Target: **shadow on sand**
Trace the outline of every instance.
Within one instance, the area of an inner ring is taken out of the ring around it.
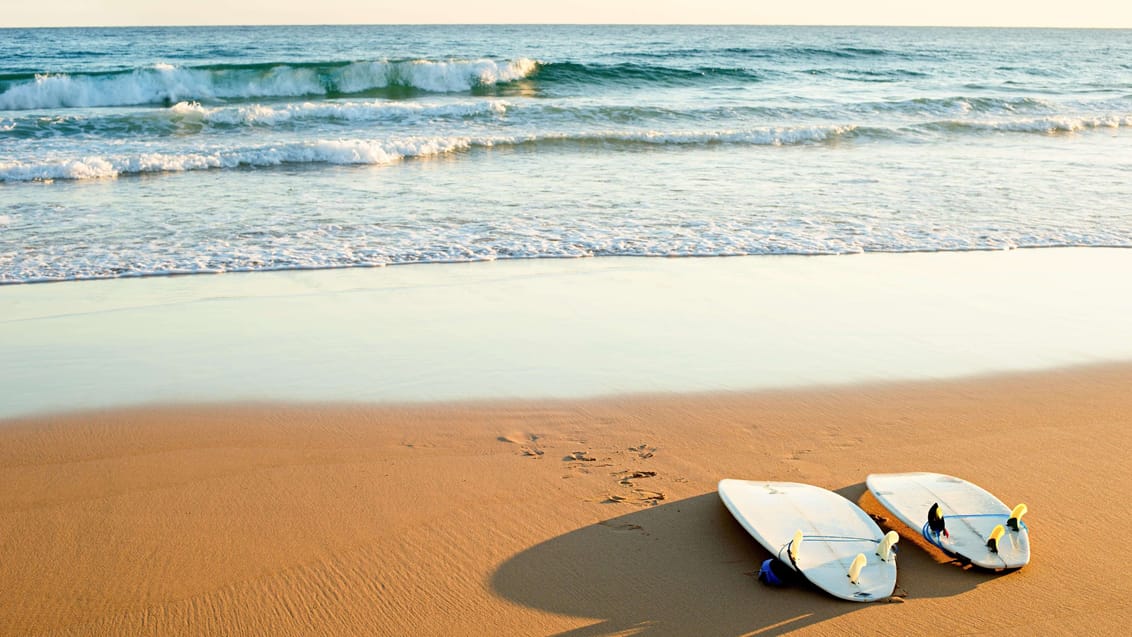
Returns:
[[[780,634],[858,610],[865,605],[838,600],[812,588],[776,589],[763,586],[755,577],[759,564],[770,555],[748,536],[713,492],[668,504],[636,511],[567,533],[527,549],[501,564],[491,579],[492,590],[510,601],[549,612],[598,620],[594,624],[562,634],[571,636],[708,634],[717,635]],[[906,542],[906,530],[900,529],[904,546],[900,554],[897,597],[933,597],[954,595],[973,589],[988,577],[943,565],[923,549]],[[857,503],[865,492],[864,483],[843,488],[837,492]],[[625,505],[610,504],[611,509]]]

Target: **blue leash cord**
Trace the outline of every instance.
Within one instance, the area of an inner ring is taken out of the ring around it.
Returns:
[[[760,568],[759,575],[759,579],[772,586],[783,586],[784,584],[774,573],[771,565],[774,560],[771,557],[763,562]]]
[[[940,535],[933,532],[930,528],[930,522],[925,522],[921,530],[922,536],[930,543],[939,548],[949,555],[954,555],[954,553],[943,546],[939,539]],[[989,513],[985,514],[961,514],[942,516],[945,523],[947,519],[958,518],[977,518],[994,517],[1006,519],[1010,518],[1010,514],[1004,514]],[[1024,521],[1019,520],[1020,528],[1028,530],[1028,527]]]
[[[803,542],[810,540],[830,542],[862,542],[874,544],[879,544],[883,540],[878,540],[871,538],[866,538],[846,536],[809,536],[803,535]],[[788,561],[781,558],[784,550],[789,558],[789,549],[793,542],[792,540],[780,548],[777,555],[778,559],[782,561]],[[789,559],[790,563],[795,566],[795,569],[800,571],[792,559]]]
[[[864,543],[876,545],[881,543],[883,539],[879,540],[872,538],[845,536],[822,536],[818,535],[810,536],[803,535],[803,542],[809,540],[829,542]],[[762,564],[759,571],[758,578],[765,583],[775,586],[782,586],[787,584],[774,574],[772,566],[773,558],[765,560]],[[789,562],[797,576],[804,581],[809,582],[789,553],[793,539],[782,546],[777,553],[777,559],[781,562]],[[786,559],[783,558],[783,552],[786,552]]]
[[[880,544],[881,540],[870,538],[866,538],[846,536],[809,536],[803,535],[803,542],[810,540],[830,542],[861,542],[873,544]],[[800,575],[801,571],[797,566],[796,562],[789,556],[789,550],[793,542],[792,540],[781,547],[777,554],[778,559],[784,562],[788,561]],[[783,560],[783,554],[784,550],[787,554],[787,559]]]
[[[952,553],[945,548],[938,540],[939,534],[934,533],[930,528],[930,522],[925,522],[921,530],[922,535],[927,541],[950,555]]]
[[[865,538],[846,536],[809,536],[803,535],[803,541],[814,540],[818,540],[828,542],[864,542],[878,544],[882,541],[871,538]]]

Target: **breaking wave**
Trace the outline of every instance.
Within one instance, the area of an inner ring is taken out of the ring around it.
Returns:
[[[183,101],[212,101],[241,99],[352,95],[393,87],[432,92],[465,92],[477,87],[509,82],[531,76],[539,66],[534,60],[522,58],[510,61],[497,61],[488,59],[436,61],[425,60],[345,62],[341,63],[220,65],[184,68],[165,64],[119,72],[99,73],[12,75],[0,77],[0,110],[21,110],[51,108],[123,106],[155,104],[173,104]]]
[[[245,166],[265,167],[287,164],[387,164],[414,157],[429,157],[475,148],[575,144],[672,145],[738,144],[759,145],[792,145],[823,142],[853,135],[857,129],[851,126],[816,126],[791,128],[766,128],[738,131],[691,132],[619,131],[584,133],[549,133],[536,135],[426,138],[410,138],[387,140],[328,140],[279,144],[250,148],[238,148],[91,156],[51,159],[36,162],[0,161],[0,181],[33,181],[110,178],[131,174],[234,168]]]

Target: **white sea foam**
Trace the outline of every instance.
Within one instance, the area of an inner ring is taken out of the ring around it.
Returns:
[[[406,86],[434,92],[453,92],[466,91],[478,85],[491,85],[502,82],[509,82],[527,77],[537,69],[537,62],[525,58],[503,63],[491,60],[453,61],[442,62],[419,60],[397,62],[379,61],[354,63],[334,72],[335,84],[340,92],[351,93],[394,85]]]
[[[213,99],[225,93],[208,71],[174,68],[167,65],[159,65],[150,69],[138,70],[126,74],[110,75],[91,75],[43,74],[35,76],[34,80],[14,85],[0,95],[0,109],[10,110],[69,107],[94,107],[158,103],[189,98],[200,99]],[[285,92],[266,92],[260,87],[255,94],[270,96],[293,94]]]
[[[185,171],[246,166],[273,166],[289,163],[360,164],[388,164],[405,158],[437,155],[467,148],[471,142],[465,138],[410,138],[388,141],[346,140],[322,140],[243,149],[224,149],[179,153],[142,153],[131,155],[113,155],[51,160],[40,162],[0,161],[0,181],[39,181],[43,180],[111,178],[126,174]]]
[[[265,97],[293,97],[356,93],[393,86],[404,86],[433,92],[462,92],[477,86],[517,80],[528,76],[537,69],[537,62],[527,59],[501,62],[483,59],[474,60],[430,61],[425,60],[357,62],[343,66],[318,67],[281,65],[265,68],[182,68],[163,63],[126,73],[85,75],[41,74],[30,80],[15,83],[0,95],[0,110],[72,107],[99,107]]]
[[[568,129],[514,134],[457,135],[299,141],[250,147],[212,145],[184,151],[103,152],[89,155],[70,152],[64,156],[0,160],[0,181],[107,178],[127,174],[235,168],[241,166],[270,166],[290,163],[329,164],[387,164],[407,158],[428,157],[474,148],[580,144],[704,145],[723,144],[778,146],[832,143],[861,136],[894,137],[902,134],[899,129],[849,125],[769,126],[737,130],[704,130]],[[506,113],[506,102],[490,100],[472,103],[430,104],[389,102],[307,103],[276,106],[205,107],[195,103],[180,103],[169,109],[175,117],[228,125],[274,125],[311,119],[342,118],[349,121],[373,121],[410,116],[424,118]],[[1010,132],[1046,134],[1132,126],[1132,115],[1106,115],[1091,117],[1061,117],[991,120],[947,120],[912,126],[908,130],[991,133]],[[108,144],[105,149],[121,149],[120,144]]]
[[[506,113],[509,104],[501,100],[484,100],[466,103],[449,103],[445,104],[392,101],[383,100],[367,102],[306,102],[294,104],[276,105],[255,104],[244,106],[207,107],[195,102],[179,102],[168,110],[172,115],[192,120],[225,125],[254,125],[273,126],[297,121],[336,120],[351,122],[398,120],[413,118],[461,118],[485,115],[498,116]]]
[[[553,144],[620,143],[670,145],[738,144],[761,145],[786,145],[818,143],[849,134],[856,129],[851,126],[816,126],[795,128],[779,127],[740,131],[686,132],[630,131],[598,131],[586,133],[550,133],[546,134],[392,138],[384,140],[323,140],[244,148],[216,148],[177,153],[167,152],[151,152],[59,158],[38,161],[0,160],[0,181],[28,181],[109,178],[126,174],[173,172],[246,166],[272,166],[290,163],[359,164],[389,164],[406,158],[435,156],[476,147],[484,148],[548,143]],[[197,113],[198,106],[186,105],[183,110]]]
[[[836,222],[802,225],[788,215],[763,217],[757,225],[741,214],[709,222],[659,223],[657,219],[631,215],[591,220],[583,218],[555,219],[526,216],[490,219],[472,225],[453,218],[445,221],[352,226],[332,225],[309,226],[261,235],[256,239],[192,235],[170,241],[141,239],[111,249],[103,246],[63,245],[46,258],[20,252],[0,256],[0,283],[107,278],[152,275],[378,266],[397,264],[466,262],[517,259],[603,257],[607,256],[672,257],[796,254],[809,255],[884,252],[993,250],[1064,245],[1130,245],[1128,238],[1117,230],[1096,229],[1091,234],[1062,233],[1031,235],[1021,229],[1001,231],[992,236],[982,236],[972,228],[957,227],[947,231],[923,234],[920,220],[872,228],[862,235],[848,235]]]
[[[925,124],[920,126],[929,130],[1036,133],[1068,133],[1110,128],[1132,127],[1132,115],[1113,114],[1086,116],[1069,116],[984,120],[974,119],[950,120]]]
[[[1124,116],[1108,115],[1110,116],[1082,117],[1057,117],[1010,121],[995,123],[995,129],[1024,132],[1073,132],[1086,130],[1132,126],[1132,115]]]

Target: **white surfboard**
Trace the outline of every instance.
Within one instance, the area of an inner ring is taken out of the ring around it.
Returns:
[[[926,540],[950,556],[986,569],[1017,569],[1027,564],[1030,558],[1028,531],[1021,518],[1027,508],[1019,504],[1013,511],[989,492],[965,480],[938,473],[896,473],[892,474],[872,474],[867,477],[867,486],[879,502],[905,524],[922,534]],[[935,503],[942,518],[943,532],[929,526],[929,513]],[[987,544],[993,535],[997,535],[992,547]]]
[[[867,602],[885,599],[892,595],[896,582],[895,533],[886,536],[869,516],[852,502],[833,492],[810,485],[786,482],[765,482],[725,479],[719,482],[718,490],[722,501],[736,519],[762,546],[813,584],[836,597],[852,601]]]

